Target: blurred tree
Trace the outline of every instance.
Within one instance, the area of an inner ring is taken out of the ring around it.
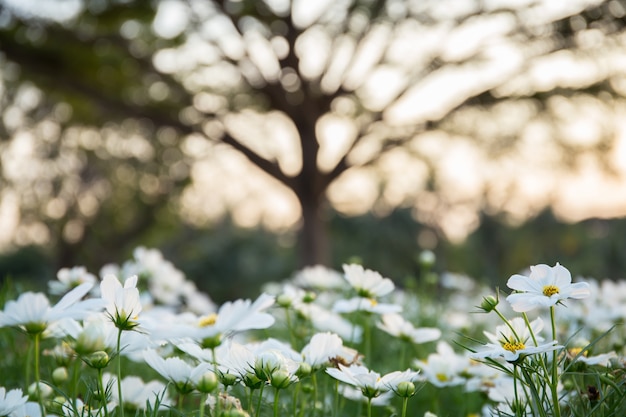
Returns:
[[[626,5],[622,0],[569,2],[561,8],[548,1],[446,1],[354,0],[350,1],[262,0],[170,0],[158,1],[78,0],[40,3],[0,1],[0,50],[2,54],[2,209],[20,208],[20,225],[10,237],[16,244],[54,242],[63,264],[76,263],[76,256],[100,257],[102,262],[156,227],[176,228],[173,212],[194,225],[203,225],[232,208],[235,220],[248,225],[261,222],[285,229],[297,220],[285,206],[295,206],[301,212],[300,243],[302,264],[329,263],[325,212],[329,202],[340,211],[355,214],[371,208],[383,214],[398,206],[414,207],[418,219],[451,235],[475,222],[481,207],[524,214],[550,202],[544,197],[533,202],[515,197],[516,174],[529,170],[540,183],[565,161],[570,168],[610,151],[625,91],[620,61]],[[601,166],[609,172],[615,167],[602,160]]]

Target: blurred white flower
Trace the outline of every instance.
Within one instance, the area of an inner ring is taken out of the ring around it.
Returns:
[[[65,319],[81,319],[89,314],[102,308],[103,304],[101,300],[95,299],[80,300],[94,285],[90,283],[84,283],[67,293],[58,303],[51,307],[48,298],[42,293],[27,292],[20,295],[17,300],[11,300],[7,302],[4,309],[0,314],[0,327],[11,326],[16,326],[29,333],[34,334],[41,333],[49,327],[53,322]]]
[[[121,383],[122,391],[122,397],[124,401],[124,406],[126,410],[147,410],[148,403],[153,410],[158,400],[160,409],[167,408],[173,404],[168,394],[166,384],[160,381],[154,380],[147,382],[136,376],[128,376],[123,378]],[[112,381],[116,380],[116,376],[109,374],[105,374],[103,378],[103,382],[106,387]],[[119,403],[118,390],[111,390],[111,401],[117,406]]]
[[[410,342],[415,344],[419,344],[437,340],[441,337],[442,333],[440,329],[436,328],[415,328],[412,323],[404,319],[400,314],[384,314],[382,317],[382,322],[377,324],[378,328],[393,336]]]
[[[340,273],[336,271],[321,265],[312,266],[306,267],[296,273],[293,279],[293,284],[300,287],[311,288],[318,290],[334,290],[346,288],[346,282]]]
[[[526,312],[534,309],[538,307],[550,307],[568,298],[581,299],[590,296],[590,288],[588,283],[582,282],[572,284],[572,280],[570,272],[558,263],[553,267],[543,264],[531,266],[529,276],[520,275],[518,274],[511,276],[507,282],[507,286],[516,291],[507,297],[507,300],[511,305],[514,311],[519,312]]]
[[[39,403],[33,401],[29,401],[19,407],[9,414],[9,417],[40,417],[42,416],[41,412],[41,408]]]
[[[332,360],[341,363],[352,363],[358,359],[358,351],[343,345],[343,340],[336,334],[328,332],[317,333],[311,337],[310,341],[302,350],[302,355],[304,362],[311,366],[314,370],[328,363]]]
[[[437,345],[437,352],[429,354],[426,361],[419,360],[415,361],[415,366],[421,370],[421,375],[429,382],[437,387],[454,386],[464,384],[466,380],[463,376],[470,365],[469,357],[458,354],[452,349],[448,343],[444,341],[440,341]]]
[[[217,313],[212,313],[206,316],[198,318],[195,326],[187,326],[188,336],[194,339],[209,345],[204,347],[214,347],[220,344],[223,337],[229,336],[235,333],[252,329],[264,329],[274,325],[275,319],[272,315],[264,311],[274,304],[275,298],[267,294],[262,294],[254,301],[241,299],[231,302],[224,303],[219,309]]]
[[[28,396],[24,396],[21,389],[14,389],[7,391],[5,387],[0,387],[0,416],[8,416],[15,411],[24,405],[28,400]]]
[[[213,364],[203,362],[195,366],[193,366],[179,357],[162,358],[154,349],[149,349],[144,352],[144,358],[147,364],[156,371],[164,378],[175,385],[176,389],[183,393],[187,393],[195,389],[198,383],[205,373],[211,370]]]
[[[363,311],[375,314],[388,314],[402,312],[402,306],[396,304],[384,303],[380,303],[376,300],[372,298],[354,297],[348,300],[342,299],[337,300],[333,306],[333,311],[339,313],[348,313],[358,311]]]
[[[334,378],[340,381],[360,389],[364,396],[368,398],[374,398],[385,392],[390,391],[399,377],[405,376],[410,379],[412,375],[394,372],[382,376],[378,373],[369,369],[362,365],[354,364],[348,367],[338,363],[338,368],[327,368],[326,372]]]
[[[409,396],[413,395],[415,391],[415,387],[413,385],[413,392],[409,395],[405,395],[406,393],[399,392],[404,383],[412,383],[417,381],[419,375],[419,371],[413,371],[409,369],[404,370],[406,371],[394,371],[385,375],[383,383],[392,391],[397,394],[401,396]]]
[[[76,266],[71,268],[62,268],[57,273],[57,280],[49,281],[48,283],[49,293],[56,295],[61,295],[83,283],[90,283],[94,286],[92,289],[97,288],[95,285],[98,281],[95,275],[89,273],[84,266]]]
[[[369,298],[376,298],[384,296],[392,292],[395,287],[393,281],[388,278],[383,278],[378,272],[368,269],[364,269],[363,266],[356,264],[351,264],[349,265],[343,265],[344,275],[349,284],[354,288],[360,297]]]
[[[298,307],[297,311],[305,318],[310,320],[314,328],[319,331],[329,331],[338,334],[344,340],[348,342],[358,343],[362,340],[363,328],[351,322],[337,313],[329,310],[317,304],[311,303],[305,303]]]

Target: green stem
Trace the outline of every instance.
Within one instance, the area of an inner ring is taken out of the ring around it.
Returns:
[[[295,387],[293,394],[292,404],[293,408],[292,413],[293,416],[297,416],[298,404],[299,395],[301,387],[301,382],[299,382]]]
[[[279,401],[279,390],[277,387],[275,390],[274,405],[274,409],[273,407],[274,413],[274,417],[278,417]]]
[[[34,364],[35,368],[34,370],[35,382],[35,386],[39,404],[41,409],[42,415],[45,415],[45,408],[42,397],[41,393],[40,380],[40,343],[41,333],[34,333]]]
[[[119,403],[118,408],[120,411],[120,417],[124,417],[124,406],[122,392],[122,385],[121,380],[122,382],[121,359],[121,341],[122,329],[118,329],[117,342],[116,348],[117,354],[117,375],[118,397]]]
[[[371,329],[369,325],[369,313],[364,312],[364,350],[365,358],[372,363],[372,358],[370,357],[371,353]]]
[[[521,340],[515,329],[512,325],[510,321],[496,308],[492,309],[504,322],[510,329],[517,340]],[[527,317],[526,320],[527,322]],[[532,329],[531,332],[532,334]]]
[[[199,417],[204,417],[205,404],[207,400],[208,396],[208,394],[203,394],[200,396],[199,413]]]
[[[264,388],[265,384],[262,384],[259,390],[259,397],[257,405],[256,416],[257,417],[259,417],[260,413],[261,406],[263,393]]]
[[[248,409],[247,411],[251,416],[252,412],[253,394],[254,390],[251,386],[249,389],[248,403],[247,407]]]
[[[367,416],[370,417],[371,417],[372,413],[372,398],[370,397],[368,397],[367,406]]]
[[[553,350],[552,355],[552,374],[551,389],[554,406],[554,417],[560,417],[560,407],[558,393],[558,381],[559,377],[558,372],[558,363],[557,350]],[[555,307],[551,305],[550,310],[551,323],[553,340],[557,340],[556,326],[555,315]]]
[[[72,380],[70,388],[70,393],[72,401],[73,409],[76,410],[77,408],[78,388],[78,384],[79,374],[81,366],[81,360],[75,360],[73,366],[72,376]]]
[[[538,346],[537,338],[536,337],[533,330],[527,315],[526,313],[522,313],[522,316],[528,329],[532,339],[535,346]]]
[[[312,406],[313,410],[313,414],[311,415],[316,416],[317,414],[317,404],[318,388],[316,372],[312,374],[313,390],[313,404]]]
[[[518,376],[517,365],[514,364],[513,380],[514,386],[514,401],[515,409],[514,411],[516,415],[517,416],[521,415],[520,412],[521,406],[520,408],[520,403],[519,399],[517,386],[518,382]]]
[[[405,397],[403,398],[402,411],[402,417],[406,417],[406,413],[407,409],[408,399],[410,397]]]
[[[339,381],[335,379],[334,386],[334,399],[333,416],[334,416],[338,415],[339,405]]]
[[[291,317],[290,312],[288,308],[284,308],[285,312],[287,329],[289,334],[289,338],[291,345],[295,350],[296,348],[296,340],[291,321]]]
[[[108,417],[107,401],[107,397],[103,382],[103,370],[102,368],[98,368],[98,379],[99,389],[100,393],[99,394],[102,406],[104,409],[104,417]]]

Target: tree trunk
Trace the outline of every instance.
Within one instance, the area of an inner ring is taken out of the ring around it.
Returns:
[[[299,262],[301,267],[314,265],[318,265],[330,266],[331,259],[327,223],[323,218],[324,202],[323,196],[316,197],[299,195],[298,197],[301,205],[302,215],[302,222],[298,237]]]

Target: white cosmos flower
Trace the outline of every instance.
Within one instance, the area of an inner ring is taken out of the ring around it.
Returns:
[[[544,340],[538,336],[539,332],[543,329],[543,322],[540,317],[530,323],[530,330],[523,318],[517,316],[509,321],[509,325],[505,324],[496,327],[496,333],[484,332],[490,342],[485,345],[485,349],[479,352],[473,353],[471,356],[476,359],[492,358],[493,359],[502,358],[509,362],[514,362],[527,355],[551,351],[562,348],[562,346],[558,346],[556,341],[536,346],[531,338],[534,333],[537,342]]]
[[[384,303],[380,303],[374,298],[354,297],[348,300],[342,299],[337,300],[333,306],[333,311],[339,313],[348,313],[358,311],[363,311],[376,314],[384,314],[397,313],[402,311],[402,306],[396,304]]]
[[[153,380],[149,382],[145,382],[140,378],[136,376],[128,376],[123,378],[121,384],[125,410],[131,408],[135,410],[146,410],[148,404],[154,409],[158,397],[160,408],[165,408],[171,405],[171,400],[168,395],[165,384],[161,381]],[[119,404],[119,392],[115,389],[111,391],[111,399],[114,404]],[[104,385],[107,386],[110,381],[116,380],[116,376],[106,373],[103,378]]]
[[[440,341],[437,345],[437,351],[428,355],[426,361],[420,360],[415,361],[415,366],[420,369],[423,377],[434,386],[439,387],[454,386],[464,384],[467,379],[462,375],[466,374],[471,362],[468,357],[456,353],[448,343],[444,341]]]
[[[98,299],[79,300],[92,289],[93,283],[83,283],[69,292],[55,305],[51,306],[47,297],[42,293],[27,292],[20,295],[17,300],[8,301],[5,306],[4,311],[0,312],[0,327],[15,326],[34,334],[43,332],[54,322],[66,319],[82,319],[92,312],[101,309],[103,305],[102,301]]]
[[[582,282],[572,284],[572,280],[570,272],[558,263],[553,267],[543,264],[536,265],[530,267],[530,274],[527,276],[517,274],[510,277],[507,283],[508,287],[516,291],[507,297],[507,300],[511,305],[514,311],[519,312],[526,312],[534,309],[538,307],[549,307],[554,305],[561,301],[569,298],[580,299],[590,296],[590,288],[588,283]]]
[[[374,398],[385,392],[391,390],[400,374],[393,372],[382,376],[378,373],[369,369],[362,365],[354,364],[348,367],[338,363],[338,368],[327,368],[326,372],[334,378],[340,381],[360,389],[363,394],[369,398]],[[409,377],[408,374],[403,376]]]
[[[377,324],[378,328],[395,337],[409,341],[415,344],[419,344],[437,340],[441,337],[441,330],[437,328],[415,328],[412,323],[404,319],[400,314],[384,314],[382,317],[382,322]]]
[[[70,268],[61,268],[57,273],[57,280],[49,281],[48,284],[49,290],[51,294],[60,295],[83,283],[88,282],[95,286],[97,279],[93,274],[89,273],[84,266],[77,266]]]
[[[106,275],[103,279],[100,285],[102,298],[106,301],[106,310],[114,324],[119,328],[123,330],[130,330],[138,325],[137,320],[138,316],[142,309],[139,292],[136,287],[138,277],[135,275],[126,279],[123,286],[116,276],[110,275]]]
[[[9,417],[40,417],[42,416],[41,412],[41,408],[39,403],[33,401],[29,401],[19,407],[9,414]]]
[[[25,404],[26,404],[28,400],[28,396],[24,396],[21,389],[13,389],[7,392],[7,391],[4,387],[0,387],[0,416],[7,416],[17,410]]]
[[[270,314],[263,311],[275,304],[275,298],[267,294],[263,293],[254,301],[241,299],[231,302],[224,303],[219,309],[217,313],[210,314],[197,320],[197,325],[187,329],[189,336],[196,340],[205,341],[210,338],[216,339],[212,343],[219,345],[223,336],[228,336],[238,332],[253,329],[264,329],[269,327],[274,324],[275,318]]]
[[[335,312],[330,311],[320,305],[313,303],[305,303],[297,308],[298,313],[311,322],[314,328],[319,331],[329,331],[338,334],[344,340],[355,343],[359,343],[362,340],[363,328],[353,323]]]
[[[340,362],[350,363],[356,360],[358,356],[358,351],[343,345],[343,340],[336,334],[328,332],[317,333],[311,337],[310,341],[302,350],[302,355],[304,362],[311,366],[314,370],[327,363],[332,359],[336,359]]]
[[[340,273],[321,265],[312,266],[306,267],[296,273],[293,279],[293,283],[299,287],[310,288],[321,290],[331,290],[342,289],[346,287],[346,282]]]
[[[404,382],[409,382],[413,383],[417,380],[419,375],[419,371],[413,371],[409,369],[404,370],[406,371],[394,371],[385,375],[383,383],[391,390],[398,393],[398,385]]]
[[[367,298],[375,298],[385,296],[393,291],[395,287],[393,282],[388,278],[383,278],[378,272],[368,269],[364,269],[363,266],[356,264],[351,264],[349,265],[343,265],[345,277],[348,282],[356,291],[359,296]]]
[[[147,349],[144,353],[144,358],[147,364],[160,374],[164,378],[175,385],[180,392],[187,393],[192,391],[205,373],[211,371],[212,364],[204,362],[196,366],[193,366],[179,357],[172,357],[164,359],[153,349]]]

